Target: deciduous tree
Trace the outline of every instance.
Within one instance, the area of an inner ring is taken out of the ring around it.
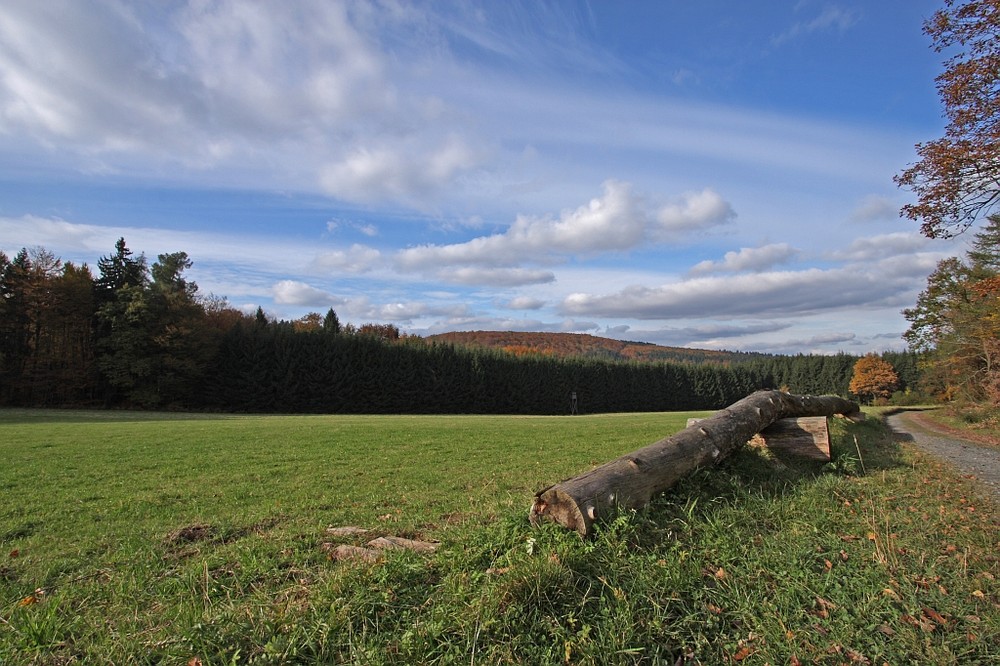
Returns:
[[[864,400],[871,401],[875,399],[888,399],[898,385],[898,376],[890,363],[873,354],[869,354],[861,358],[855,363],[852,377],[849,387],[850,392]]]
[[[939,263],[938,268],[928,279],[928,287],[919,295],[916,307],[902,311],[912,325],[904,336],[914,350],[926,353],[929,368],[924,377],[945,399],[960,398],[975,402],[985,399],[1000,404],[1000,215],[992,215],[981,232],[977,233],[965,261],[952,257]]]
[[[948,237],[963,231],[991,210],[1000,200],[1000,0],[945,0],[945,6],[924,23],[924,32],[932,39],[934,49],[940,53],[953,53],[945,61],[945,71],[936,78],[937,87],[948,121],[943,138],[916,145],[919,160],[896,177],[897,184],[913,191],[917,196],[917,202],[903,207],[901,213],[921,224],[921,231],[928,237]]]

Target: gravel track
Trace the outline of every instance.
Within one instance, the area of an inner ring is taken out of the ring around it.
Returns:
[[[903,412],[888,416],[886,420],[893,431],[911,441],[916,448],[942,461],[950,464],[965,475],[974,475],[995,503],[1000,507],[1000,448],[991,447],[930,430],[919,423],[913,413]]]

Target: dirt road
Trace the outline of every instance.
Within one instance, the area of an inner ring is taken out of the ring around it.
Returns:
[[[939,432],[932,431],[917,421],[916,414],[905,412],[887,416],[887,422],[893,431],[912,439],[912,444],[924,452],[952,465],[964,475],[974,475],[990,495],[996,504],[1000,505],[1000,448],[982,445]]]

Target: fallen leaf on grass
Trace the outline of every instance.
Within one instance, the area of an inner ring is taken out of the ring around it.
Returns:
[[[923,607],[922,609],[923,613],[927,618],[936,623],[940,625],[946,625],[949,621],[935,610],[929,607]]]
[[[754,653],[754,649],[749,646],[742,646],[732,657],[733,661],[739,662],[742,661]]]
[[[869,664],[871,663],[869,659],[861,653],[857,651],[850,648],[845,647],[844,650],[845,654],[849,657],[852,663],[865,664]]]
[[[916,628],[919,628],[923,631],[929,633],[933,632],[935,628],[935,624],[925,617],[917,618],[907,614],[903,614],[900,618],[902,622]]]
[[[197,657],[193,657],[187,662],[187,666],[202,666],[203,662]]]
[[[801,663],[799,659],[794,654],[790,656],[789,666],[801,666]]]
[[[876,630],[888,637],[894,636],[896,632],[892,627],[885,623],[882,623]]]
[[[816,598],[816,602],[819,607],[825,610],[835,610],[838,605],[825,599],[817,596]]]
[[[19,557],[20,553],[19,549],[15,549],[11,551],[10,550],[9,557],[11,558],[15,558]]]
[[[18,605],[22,607],[26,607],[27,606],[32,605],[38,602],[38,598],[33,595],[29,595],[21,600]]]
[[[985,593],[981,590],[977,589],[971,593],[974,597],[982,599],[985,598]]]
[[[713,604],[709,603],[706,605],[706,609],[710,612],[716,615],[722,615],[723,609]]]

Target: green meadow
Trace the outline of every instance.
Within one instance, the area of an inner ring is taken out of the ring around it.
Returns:
[[[774,459],[768,452],[747,448],[713,469],[697,472],[642,511],[623,513],[587,541],[552,525],[533,531],[525,520],[534,491],[679,430],[693,413],[625,414],[574,417],[442,416],[225,416],[115,412],[0,410],[0,664],[136,663],[219,664],[255,663],[466,664],[588,663],[699,664],[880,663],[987,664],[1000,659],[999,549],[996,510],[960,475],[902,449],[876,418],[861,424],[833,423],[834,463],[825,466]],[[389,552],[377,563],[330,560],[324,543],[356,544],[379,534],[441,542],[437,553]],[[357,525],[373,531],[362,539],[334,538],[326,528]]]

